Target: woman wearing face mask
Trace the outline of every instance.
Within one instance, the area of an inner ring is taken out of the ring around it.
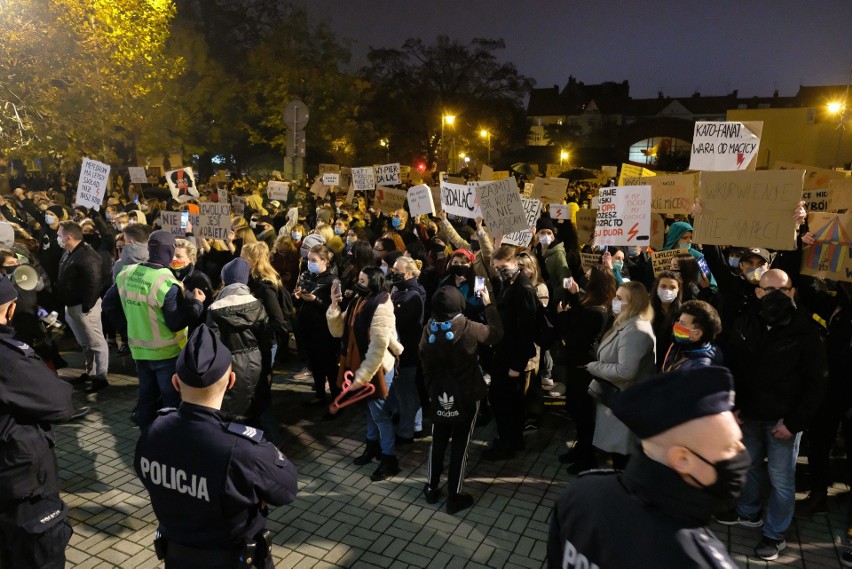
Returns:
[[[270,263],[280,277],[282,284],[286,290],[292,294],[295,289],[298,280],[300,256],[299,251],[291,237],[288,235],[280,235],[276,240],[271,256]]]
[[[307,359],[307,366],[313,376],[314,388],[314,398],[306,402],[308,406],[324,406],[328,404],[325,385],[329,384],[332,398],[340,392],[337,384],[338,374],[338,356],[341,343],[332,335],[326,322],[326,313],[332,303],[331,293],[333,284],[337,277],[329,269],[332,259],[332,252],[323,245],[317,245],[311,249],[307,259],[307,272],[301,276],[294,294],[294,305],[297,311],[298,330],[300,335],[300,345],[304,348]]]
[[[496,276],[491,269],[494,248],[493,243],[488,233],[482,225],[483,219],[475,218],[475,230],[471,236],[469,241],[464,239],[447,219],[446,211],[440,211],[439,218],[441,229],[447,236],[450,243],[456,250],[461,249],[471,251],[474,255],[474,260],[472,264],[475,275],[485,278],[487,287],[492,294],[490,279]]]
[[[662,367],[663,372],[692,369],[702,367],[722,365],[721,354],[713,343],[722,331],[722,325],[717,311],[708,303],[701,301],[688,301],[683,304],[678,311],[677,317],[672,327],[672,337],[674,341],[665,355]]]
[[[378,266],[387,279],[391,269],[394,265],[398,258],[403,255],[403,251],[396,250],[398,251],[392,251],[388,253],[383,257]]]
[[[566,295],[563,283],[565,278],[583,274],[579,260],[579,247],[577,247],[576,255],[566,249],[566,245],[556,237],[554,224],[549,217],[543,216],[536,221],[536,237],[537,243],[533,248],[542,272],[542,277],[550,289],[554,306],[565,300]],[[579,277],[581,286],[584,285],[584,277]],[[570,221],[562,225],[570,225]],[[567,231],[572,231],[572,227]]]
[[[50,282],[56,282],[58,275],[58,268],[64,249],[60,247],[57,241],[57,232],[60,222],[68,218],[65,210],[60,206],[54,205],[49,207],[44,213],[44,223],[41,228],[39,240],[41,245],[38,254],[38,259],[50,278]]]
[[[654,313],[652,325],[656,340],[657,370],[661,368],[666,354],[672,342],[671,330],[682,302],[682,282],[680,278],[680,273],[669,271],[662,271],[654,282],[651,294],[651,303]]]
[[[627,462],[628,455],[635,451],[636,438],[612,413],[606,404],[612,392],[623,390],[655,375],[655,338],[651,323],[653,315],[649,296],[643,285],[637,282],[628,282],[619,287],[612,302],[612,310],[616,317],[611,327],[603,336],[597,351],[597,360],[587,364],[585,368],[595,378],[590,385],[590,391],[597,399],[595,428],[593,443],[595,447],[612,455],[613,467],[623,469]]]
[[[358,276],[363,269],[370,266],[375,266],[374,254],[374,250],[369,241],[360,239],[353,243],[353,244],[343,272],[341,276],[342,288],[344,292],[344,298],[349,299],[353,295],[352,290],[357,282]]]
[[[304,225],[297,223],[291,228],[290,232],[290,236],[294,244],[297,249],[301,247],[302,240],[306,235],[306,231]]]
[[[696,262],[700,262],[704,260],[704,254],[695,248],[692,240],[693,232],[693,226],[686,222],[680,221],[674,223],[669,227],[664,246],[661,250],[667,250],[680,249],[689,254],[694,258]],[[712,274],[706,275],[710,287],[714,292],[718,287],[715,277]]]
[[[464,249],[458,249],[453,252],[447,265],[447,274],[439,283],[439,287],[447,285],[457,288],[462,294],[467,302],[464,313],[467,318],[479,322],[484,322],[484,306],[480,296],[474,293],[476,274],[472,267],[476,257],[471,251]]]
[[[341,355],[338,381],[342,383],[345,371],[353,372],[352,390],[357,391],[368,383],[376,385],[376,395],[367,402],[367,439],[364,453],[353,461],[358,466],[370,464],[373,459],[380,459],[379,465],[372,475],[370,480],[379,481],[396,475],[400,470],[395,452],[396,436],[387,398],[393,384],[395,360],[404,350],[397,338],[393,304],[387,291],[384,276],[378,268],[368,267],[361,272],[354,288],[356,296],[343,313],[339,307],[343,295],[336,294],[326,314],[328,328],[333,336],[341,339]]]
[[[625,254],[621,248],[611,247],[601,256],[601,262],[611,270],[616,281],[619,286],[625,282],[630,282],[631,279],[624,275],[624,270]]]

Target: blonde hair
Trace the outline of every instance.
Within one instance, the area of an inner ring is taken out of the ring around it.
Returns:
[[[628,292],[628,298],[626,302],[622,301],[622,307],[611,327],[604,336],[605,338],[609,335],[625,322],[636,317],[643,320],[650,321],[653,319],[653,309],[651,303],[650,297],[643,284],[637,281],[628,281],[617,287]]]
[[[394,264],[401,264],[404,272],[411,272],[414,277],[416,278],[420,276],[421,271],[417,261],[409,257],[400,256]]]
[[[243,245],[254,243],[258,242],[252,229],[246,225],[241,227],[235,231],[235,235],[234,239],[243,239]]]
[[[175,249],[181,248],[185,250],[189,258],[194,262],[196,261],[197,257],[197,250],[196,246],[189,241],[185,239],[177,238],[175,241]]]
[[[322,236],[324,240],[324,244],[330,242],[335,236],[333,229],[333,226],[326,224],[316,227],[313,233]]]
[[[266,243],[261,241],[256,241],[251,243],[245,244],[242,248],[240,256],[248,262],[251,276],[256,279],[270,282],[278,288],[282,285],[280,277],[270,263],[270,252]]]
[[[276,240],[273,247],[274,251],[276,251],[284,253],[288,253],[296,251],[295,244],[289,234],[280,234]]]
[[[516,257],[518,263],[523,269],[531,271],[532,274],[530,280],[533,285],[536,285],[543,282],[541,275],[541,270],[537,259],[525,249],[517,252]]]

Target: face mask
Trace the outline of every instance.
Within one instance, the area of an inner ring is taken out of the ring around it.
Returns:
[[[113,215],[109,213],[106,213],[105,216],[106,220],[111,220],[113,217]]]
[[[766,273],[768,269],[762,266],[751,270],[747,271],[745,275],[745,279],[750,283],[755,285],[759,284],[760,279],[764,273]]]
[[[369,292],[369,291],[368,287],[360,283],[358,283],[354,285],[352,290],[357,294],[362,296],[366,296]]]
[[[307,264],[308,269],[310,273],[314,274],[318,274],[320,273],[320,269],[319,264],[315,262],[309,261]]]
[[[553,240],[553,237],[549,235],[546,234],[539,237],[539,242],[541,243],[543,247],[548,247],[552,244]]]
[[[612,300],[612,310],[614,314],[618,314],[621,312],[622,306],[622,301],[616,298]]]
[[[657,293],[658,297],[662,303],[666,304],[670,304],[676,299],[677,295],[677,291],[666,289],[658,288]]]
[[[470,243],[470,250],[475,253],[479,251],[480,251],[481,245],[480,247],[480,242],[477,240],[471,240]]]
[[[59,247],[64,248],[64,243],[63,239],[58,236],[57,237],[57,242],[59,246]]]
[[[393,217],[391,223],[394,228],[397,229],[401,226],[401,219],[395,217],[394,219]]]
[[[57,222],[57,218],[54,216],[50,215],[46,215],[45,218],[45,223],[50,226]]]
[[[392,286],[401,284],[405,279],[403,274],[398,272],[389,272],[387,275],[387,280]]]
[[[379,267],[383,274],[386,275],[387,275],[388,271],[389,270],[387,266],[383,265]]]
[[[452,275],[460,277],[467,275],[468,271],[468,267],[464,265],[459,265],[455,264],[449,266],[449,271]]]
[[[118,224],[115,226],[118,231],[122,231],[126,228],[126,224]]]
[[[614,271],[619,272],[623,269],[623,261],[619,260],[617,260],[612,262]]]
[[[503,267],[497,270],[501,280],[504,282],[509,282],[518,274],[519,270],[517,267],[513,268]]]
[[[257,226],[257,221],[256,223],[253,219],[249,224],[250,228],[255,229]]]
[[[172,260],[169,265],[171,269],[179,270],[182,269],[187,266],[187,263],[183,261]]]
[[[292,232],[291,235],[291,239],[292,237],[293,241],[300,241],[302,237],[302,234],[297,232]]]
[[[629,247],[628,250],[628,256],[632,258],[638,257],[641,253],[641,248],[637,247]]]
[[[351,246],[356,240],[354,237],[348,236],[347,236],[345,241],[347,246]]]
[[[693,247],[691,242],[680,242],[678,245],[679,249],[685,250],[689,250]]]
[[[675,322],[673,326],[673,337],[676,343],[684,344],[690,342],[689,334],[693,331],[679,323]]]
[[[701,460],[712,467],[716,473],[716,481],[710,485],[703,484],[690,474],[689,477],[717,502],[718,511],[723,511],[731,508],[739,497],[750,466],[750,458],[745,448],[732,458],[712,463],[694,451],[687,449]]]
[[[728,258],[728,263],[730,267],[734,269],[738,269],[740,260],[740,257],[730,256]]]
[[[334,231],[334,234],[339,236],[343,234],[344,232],[343,228],[339,227],[335,227],[333,231]]]
[[[146,204],[140,204],[139,209],[143,212],[149,211],[148,210],[148,205]]]
[[[760,301],[759,316],[770,326],[786,325],[791,321],[796,308],[795,302],[789,297],[781,291],[774,291],[765,295]]]

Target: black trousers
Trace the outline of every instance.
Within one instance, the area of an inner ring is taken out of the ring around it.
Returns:
[[[451,497],[460,494],[462,490],[464,478],[464,472],[470,440],[474,429],[479,408],[479,401],[466,407],[465,411],[467,419],[458,423],[450,425],[444,424],[433,424],[427,476],[430,489],[437,489],[440,484],[440,479],[443,472],[444,456],[447,446],[451,442],[448,476],[448,491]]]
[[[523,448],[523,432],[525,417],[525,388],[530,372],[521,371],[520,376],[511,378],[507,375],[509,370],[501,366],[494,366],[497,368],[492,375],[489,393],[489,398],[497,428],[500,444],[509,445],[514,450],[519,450]]]
[[[582,369],[571,369],[565,383],[566,387],[565,399],[566,403],[566,409],[574,421],[577,433],[576,452],[578,456],[577,462],[591,465],[594,461],[594,449],[592,444],[595,426],[596,404],[588,392],[588,387],[592,376]]]
[[[819,494],[825,494],[832,483],[830,469],[830,453],[837,435],[838,429],[842,421],[848,451],[848,447],[852,442],[852,421],[843,419],[847,408],[847,404],[842,397],[828,397],[823,403],[812,418],[808,428],[809,445],[808,450],[808,461],[810,477],[810,491]]]
[[[65,569],[65,549],[73,532],[67,520],[67,508],[56,494],[45,498],[39,498],[18,504],[0,512],[0,566],[4,569]]]
[[[304,346],[307,357],[308,367],[313,375],[314,389],[317,398],[326,399],[325,384],[328,380],[332,397],[336,396],[340,391],[337,386],[337,381],[339,361],[339,340],[335,339],[330,342],[326,339],[306,339]]]

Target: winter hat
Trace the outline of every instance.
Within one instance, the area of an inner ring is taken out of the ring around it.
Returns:
[[[475,261],[475,254],[468,249],[460,248],[453,251],[452,256],[464,256],[472,265]]]
[[[47,208],[47,210],[55,215],[59,221],[65,220],[65,209],[58,205],[52,205]]]
[[[147,245],[148,251],[148,262],[168,267],[174,257],[175,247],[175,237],[168,232],[163,230],[156,230],[149,237]]]
[[[311,234],[304,237],[302,243],[300,250],[302,257],[306,258],[313,247],[317,245],[321,245],[325,244],[325,240],[322,235],[316,234]]]
[[[4,276],[0,276],[0,305],[5,304],[17,298],[18,296],[18,292],[14,284],[10,280],[10,279]]]
[[[541,216],[536,222],[536,233],[537,233],[543,230],[549,230],[555,234],[555,227],[550,217]]]
[[[465,298],[458,289],[453,286],[445,285],[439,288],[432,297],[431,304],[432,317],[437,322],[445,322],[450,320],[457,315],[463,312],[466,305]]]
[[[250,268],[248,263],[245,259],[238,257],[226,264],[221,271],[221,278],[225,286],[237,283],[247,285],[250,275]]]

